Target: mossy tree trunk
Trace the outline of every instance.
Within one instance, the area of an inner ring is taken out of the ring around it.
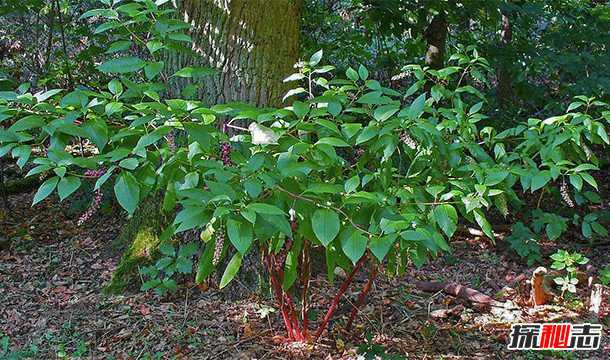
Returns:
[[[216,76],[195,80],[200,86],[197,97],[208,105],[237,101],[259,106],[278,106],[287,87],[281,80],[293,72],[293,65],[299,58],[299,27],[301,0],[185,0],[177,4],[179,12],[192,26],[193,52],[177,54],[167,59],[170,67],[177,70],[185,66],[209,66],[219,70]],[[128,247],[107,289],[113,292],[121,291],[137,269],[137,265],[147,260],[154,254],[159,243],[159,235],[166,223],[164,215],[159,212],[161,197],[155,196],[144,200],[119,237],[118,242]],[[191,79],[182,79],[173,84],[172,96],[179,96],[179,89],[191,83]]]

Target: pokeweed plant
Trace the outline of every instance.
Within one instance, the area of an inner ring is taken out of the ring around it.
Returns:
[[[577,266],[587,264],[590,260],[578,252],[570,253],[564,250],[559,250],[550,256],[553,261],[551,267],[554,269],[559,271],[564,270],[565,274],[562,276],[558,276],[554,278],[554,282],[561,286],[562,298],[566,290],[572,293],[576,293],[576,286],[578,283],[577,270]]]
[[[208,108],[198,101],[172,98],[166,84],[173,77],[206,75],[211,69],[188,67],[169,75],[162,60],[165,52],[177,51],[180,42],[188,43],[187,24],[171,18],[171,8],[163,2],[142,0],[90,11],[84,15],[108,18],[96,31],[106,31],[115,39],[112,56],[97,68],[112,77],[106,87],[80,87],[70,92],[56,89],[31,94],[27,86],[1,94],[0,117],[0,156],[13,156],[20,167],[33,163],[28,175],[46,178],[34,197],[34,205],[57,191],[60,202],[76,192],[85,181],[95,181],[94,192],[107,182],[113,183],[115,197],[127,214],[133,214],[141,200],[152,192],[163,192],[162,210],[177,213],[173,222],[161,235],[164,240],[187,230],[200,229],[203,249],[197,264],[196,281],[201,283],[215,271],[222,271],[221,288],[231,282],[240,269],[243,257],[255,249],[260,252],[289,340],[318,340],[359,269],[368,266],[371,272],[350,318],[350,325],[383,263],[386,274],[402,274],[411,263],[420,266],[430,257],[451,249],[449,243],[461,221],[477,224],[492,241],[496,239],[488,216],[494,211],[503,216],[524,205],[523,192],[552,196],[561,186],[567,195],[596,191],[598,186],[591,174],[599,162],[589,147],[608,144],[604,123],[609,119],[608,105],[592,99],[580,98],[562,115],[544,119],[527,119],[501,131],[483,111],[486,100],[481,92],[467,82],[471,71],[486,72],[488,63],[473,50],[451,57],[451,66],[438,71],[411,64],[403,72],[415,80],[407,90],[393,90],[370,78],[366,67],[349,68],[343,77],[333,75],[333,66],[321,65],[322,51],[297,64],[298,71],[285,80],[299,84],[285,95],[293,102],[284,108],[257,108],[242,104],[217,104]],[[309,324],[309,285],[312,257],[322,255],[331,280],[338,266],[348,273],[315,332]],[[171,254],[166,244],[160,261],[143,272],[151,279],[146,288],[174,288],[171,278],[176,269],[187,273],[187,261]],[[88,143],[91,151],[73,153],[70,145]],[[132,47],[138,45],[149,52],[135,56]],[[232,256],[224,269],[218,269],[224,256]],[[174,139],[177,133],[185,133],[183,144]],[[300,315],[296,308],[296,292],[300,292]],[[549,230],[555,235],[555,224]]]

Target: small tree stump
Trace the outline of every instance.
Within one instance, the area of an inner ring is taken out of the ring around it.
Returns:
[[[546,288],[545,280],[545,276],[547,273],[547,269],[543,267],[539,267],[534,270],[533,275],[530,281],[531,287],[530,298],[533,306],[543,305],[549,302],[552,298],[552,294]]]
[[[601,284],[594,284],[591,293],[590,300],[590,304],[589,311],[596,316],[599,316],[599,313],[601,305],[603,292],[603,288]]]

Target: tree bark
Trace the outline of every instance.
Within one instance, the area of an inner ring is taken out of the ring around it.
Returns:
[[[192,25],[192,52],[179,53],[166,59],[171,69],[177,70],[186,66],[209,66],[220,70],[216,76],[200,79],[178,79],[170,86],[172,96],[179,97],[181,88],[196,81],[201,86],[197,97],[207,105],[237,101],[259,106],[272,106],[279,105],[286,89],[283,79],[293,71],[293,64],[298,60],[299,48],[299,25],[301,0],[183,0],[178,6],[180,16]],[[109,287],[114,292],[122,290],[138,262],[147,260],[159,244],[158,238],[165,220],[160,211],[151,212],[150,207],[158,208],[159,198],[152,197],[141,201],[147,205],[138,208],[121,235],[121,242],[129,246]],[[254,254],[244,259],[243,267],[256,260]],[[257,279],[243,279],[242,283],[253,284]],[[146,248],[146,256],[140,256],[142,245]],[[234,295],[235,289],[227,292]],[[250,277],[259,275],[251,272]]]
[[[177,69],[186,66],[210,66],[219,70],[218,75],[201,80],[198,98],[208,105],[236,101],[244,102],[259,106],[268,106],[279,105],[286,89],[283,79],[292,72],[299,55],[299,27],[301,0],[283,0],[279,1],[257,0],[184,0],[179,6],[180,15],[192,25],[193,54],[182,54],[170,58],[170,66]],[[178,86],[183,86],[192,80],[179,80]]]
[[[427,42],[427,50],[425,58],[425,64],[434,69],[439,69],[443,67],[444,63],[445,44],[448,31],[448,26],[445,12],[440,12],[439,14],[435,15],[425,31],[424,36]]]

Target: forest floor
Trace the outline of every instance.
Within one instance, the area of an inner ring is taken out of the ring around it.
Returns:
[[[508,250],[501,238],[495,247],[485,239],[464,235],[452,242],[453,252],[435,259],[420,269],[411,268],[405,275],[394,278],[380,276],[357,320],[355,329],[348,333],[342,329],[351,309],[349,303],[339,310],[330,330],[315,347],[298,344],[279,344],[274,340],[283,335],[280,317],[271,300],[255,296],[237,301],[227,301],[214,286],[204,289],[191,283],[183,284],[176,293],[161,298],[133,289],[120,296],[103,296],[100,290],[110,278],[121,254],[112,243],[123,222],[113,213],[101,214],[83,227],[76,226],[76,216],[70,216],[69,204],[58,205],[54,200],[47,200],[34,207],[30,207],[33,192],[10,196],[12,210],[0,209],[0,233],[10,240],[10,247],[0,251],[0,358],[19,359],[87,358],[100,359],[252,359],[318,358],[337,359],[411,359],[515,359],[577,358],[610,359],[610,349],[608,307],[609,290],[605,288],[604,332],[600,349],[594,352],[512,352],[506,349],[510,324],[516,322],[568,321],[573,323],[600,322],[587,316],[588,292],[585,286],[567,300],[533,310],[523,302],[527,295],[525,280],[515,281],[520,276],[529,278],[534,268],[526,266]],[[441,293],[422,292],[414,286],[416,280],[455,282],[478,290],[505,304],[488,310],[479,310],[467,301]],[[322,313],[337,290],[320,275],[314,279],[313,314]],[[591,259],[590,264],[597,267],[608,264],[608,247],[592,249],[582,246],[577,249]],[[574,248],[574,243],[566,240],[558,246],[568,249]],[[358,292],[348,292],[348,300],[354,302]],[[363,274],[357,281],[357,290],[366,279]],[[543,247],[546,256],[552,250]]]

